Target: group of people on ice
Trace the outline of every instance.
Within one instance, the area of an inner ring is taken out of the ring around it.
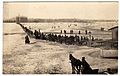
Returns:
[[[30,37],[34,37],[36,39],[46,40],[55,42],[62,43],[60,44],[64,43],[68,45],[75,45],[73,44],[80,45],[85,45],[85,42],[89,41],[89,37],[87,36],[77,36],[79,35],[72,36],[68,36],[65,34],[63,35],[59,34],[59,35],[51,33],[47,34],[46,34],[42,32],[41,33],[39,29],[39,31],[36,30],[33,32],[29,29],[25,27],[26,28],[24,28],[26,33],[29,34],[25,37],[25,41],[28,41],[29,44],[29,40],[28,35]],[[93,35],[91,40],[94,41],[94,38]],[[64,29],[64,31],[65,31],[65,30]]]

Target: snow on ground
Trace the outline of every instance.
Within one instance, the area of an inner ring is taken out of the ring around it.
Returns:
[[[14,74],[12,73],[33,74],[44,74],[48,73],[53,74],[51,73],[67,74],[71,74],[71,66],[69,60],[69,53],[72,53],[74,57],[75,57],[81,60],[81,57],[85,56],[86,58],[86,59],[91,66],[93,68],[97,68],[101,70],[106,70],[106,68],[117,68],[118,64],[117,59],[107,59],[99,57],[99,53],[101,49],[99,48],[94,48],[85,46],[69,45],[61,44],[47,41],[43,40],[40,40],[30,39],[31,43],[30,45],[26,44],[25,46],[24,41],[24,39],[25,35],[23,31],[19,25],[10,23],[12,24],[4,24],[4,33],[3,38],[4,36],[4,42],[3,47],[4,45],[3,52],[3,73],[7,73],[7,74],[11,73]],[[98,55],[96,56],[97,55],[92,56],[91,53],[94,53]]]

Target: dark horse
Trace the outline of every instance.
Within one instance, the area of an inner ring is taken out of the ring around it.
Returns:
[[[69,54],[69,60],[71,60],[72,72],[72,74],[76,74],[74,73],[80,74],[81,64],[82,64],[80,60],[75,58],[75,57],[72,56],[72,54]]]
[[[98,69],[92,69],[85,59],[85,57],[82,57],[82,67],[83,67],[81,71],[82,74],[98,74]]]
[[[84,74],[98,74],[98,69],[92,69],[85,59],[85,57],[82,57],[82,61],[80,61],[80,60],[75,58],[75,57],[72,56],[72,54],[69,54],[69,60],[71,60],[72,72],[72,74],[76,74],[74,73],[81,74],[79,73]]]

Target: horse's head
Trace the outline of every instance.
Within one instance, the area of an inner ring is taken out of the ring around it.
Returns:
[[[85,60],[85,57],[82,57],[82,61]]]
[[[69,54],[69,59],[70,61],[73,57],[72,54]]]

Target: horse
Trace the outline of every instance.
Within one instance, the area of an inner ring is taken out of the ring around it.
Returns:
[[[85,59],[85,57],[82,57],[82,68],[81,73],[84,74],[98,74],[98,70],[100,69],[92,69]]]
[[[75,57],[72,56],[72,54],[69,54],[69,60],[71,60],[72,72],[72,74],[75,74],[77,71],[77,74],[80,74],[81,64],[82,64],[80,60],[75,58]]]

